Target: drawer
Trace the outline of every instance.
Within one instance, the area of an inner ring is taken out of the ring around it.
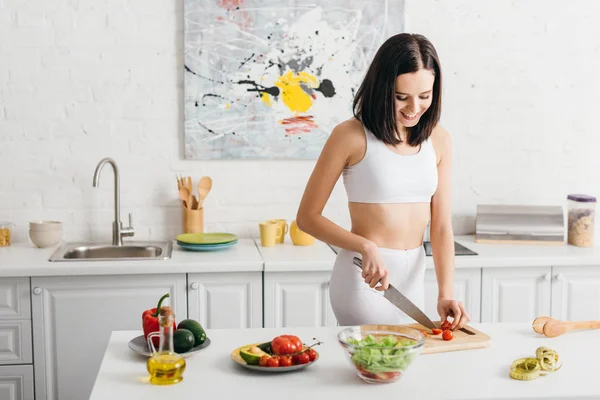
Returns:
[[[32,342],[31,321],[26,320],[20,321],[0,321],[0,364],[32,364]]]
[[[34,392],[33,369],[33,365],[25,365],[21,366],[0,366],[0,399],[5,400],[34,400]]]
[[[30,292],[30,282],[29,278],[2,278],[0,281],[0,320],[16,320],[31,319]]]

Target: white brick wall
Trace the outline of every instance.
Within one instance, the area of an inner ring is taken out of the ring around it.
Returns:
[[[182,0],[0,0],[0,220],[9,219],[17,225],[16,240],[26,240],[29,219],[58,219],[64,222],[67,240],[108,239],[111,234],[113,194],[110,166],[103,171],[100,188],[92,189],[92,176],[97,162],[106,155],[115,158],[120,168],[122,221],[133,212],[137,239],[165,239],[179,233],[181,215],[175,187],[175,174],[214,177],[213,190],[206,202],[206,230],[227,230],[246,236],[259,234],[255,223],[268,218],[293,218],[314,161],[182,161],[183,33]],[[434,42],[441,56],[445,75],[443,125],[453,134],[455,159],[453,206],[458,234],[472,230],[475,204],[491,202],[528,203],[563,203],[568,192],[583,192],[600,195],[600,172],[596,149],[600,143],[597,93],[600,88],[600,26],[593,21],[600,12],[600,4],[594,0],[565,2],[543,0],[514,2],[407,0],[407,29],[425,34]],[[333,220],[347,227],[346,196],[339,183],[325,211]]]

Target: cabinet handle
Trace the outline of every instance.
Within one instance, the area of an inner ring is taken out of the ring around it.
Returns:
[[[194,290],[197,290],[199,286],[198,282],[193,282],[190,284],[190,288]]]
[[[558,273],[555,277],[555,280],[558,281],[563,281],[564,277],[562,273]]]
[[[42,292],[42,288],[38,287],[34,287],[33,290],[33,294],[38,295],[40,295]]]
[[[551,279],[551,275],[550,273],[546,273],[543,277],[544,282],[545,281],[549,281]]]

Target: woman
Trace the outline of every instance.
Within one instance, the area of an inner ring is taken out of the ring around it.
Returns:
[[[451,141],[448,132],[438,125],[441,111],[441,69],[437,54],[432,44],[423,35],[399,34],[388,39],[378,50],[354,99],[354,117],[336,126],[325,144],[305,190],[297,215],[298,227],[322,241],[341,248],[335,261],[330,282],[330,300],[339,325],[378,324],[398,324],[412,321],[382,295],[390,283],[422,309],[424,305],[424,286],[425,254],[422,242],[425,230],[430,222],[430,237],[439,291],[437,309],[442,321],[451,316],[453,329],[461,329],[470,319],[462,304],[453,299],[454,241],[451,218]],[[348,197],[352,228],[349,232],[323,216],[322,211],[341,174]],[[355,256],[362,258],[363,271],[352,263]]]

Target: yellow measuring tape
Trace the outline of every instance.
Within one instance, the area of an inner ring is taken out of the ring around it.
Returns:
[[[516,360],[511,364],[509,374],[511,378],[519,380],[532,380],[537,378],[541,375],[556,371],[563,365],[558,355],[553,349],[541,346],[536,351],[536,358],[531,357],[523,358]]]

